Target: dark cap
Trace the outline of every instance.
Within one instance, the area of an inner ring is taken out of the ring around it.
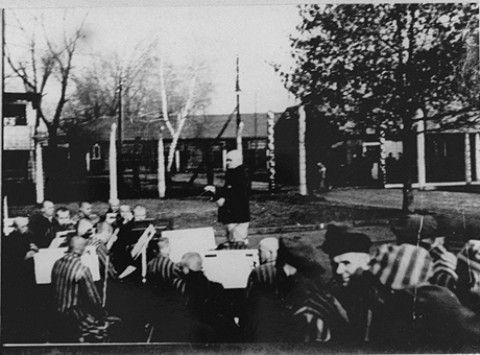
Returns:
[[[278,262],[288,264],[296,268],[301,272],[312,272],[323,273],[324,269],[321,263],[321,255],[310,240],[303,237],[282,237],[279,239]]]
[[[326,253],[333,259],[335,257],[343,254],[355,252],[356,253],[369,253],[370,248],[372,244],[370,238],[366,235],[361,233],[349,232],[342,232],[340,233],[329,233],[326,239],[321,248]]]

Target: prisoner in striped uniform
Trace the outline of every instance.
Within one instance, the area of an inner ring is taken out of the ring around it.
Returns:
[[[242,322],[245,340],[257,342],[321,342],[330,340],[336,329],[332,328],[338,318],[338,310],[333,301],[333,297],[329,297],[321,291],[321,287],[305,287],[309,285],[321,285],[320,277],[324,270],[321,264],[321,257],[318,251],[310,241],[301,237],[281,237],[279,243],[277,263],[268,263],[261,265],[253,270],[249,278],[246,309]]]
[[[105,274],[105,268],[108,267],[108,278],[113,280],[117,278],[118,274],[110,259],[110,253],[106,246],[107,244],[113,236],[113,227],[106,222],[99,222],[96,227],[96,233],[87,239],[87,246],[94,246],[96,250],[99,259],[101,275],[103,278]]]
[[[349,321],[351,329],[347,334],[338,334],[338,337],[349,338],[349,341],[357,342],[370,341],[370,331],[372,323],[373,307],[376,301],[375,297],[371,297],[372,291],[372,285],[367,274],[369,269],[370,256],[369,251],[372,244],[369,237],[363,234],[353,232],[345,225],[330,224],[327,228],[327,232],[325,236],[325,241],[321,247],[323,251],[329,255],[332,265],[332,271],[334,275],[331,286],[329,290],[346,311]]]
[[[71,337],[79,342],[98,341],[102,341],[106,339],[106,332],[108,324],[102,320],[105,315],[105,313],[101,306],[102,301],[94,283],[92,275],[88,267],[82,264],[81,260],[81,256],[84,252],[86,247],[86,240],[80,237],[73,237],[70,241],[69,249],[66,255],[55,262],[52,271],[52,282],[57,306],[57,310],[62,317],[63,321],[62,331],[72,331]]]
[[[181,290],[184,286],[180,279],[180,267],[169,259],[170,249],[169,239],[165,238],[160,238],[157,244],[158,249],[157,256],[148,263],[147,268],[147,281],[149,285],[158,290],[173,289]]]
[[[429,280],[430,283],[449,288],[455,290],[458,277],[455,271],[457,263],[456,256],[448,249],[451,244],[447,241],[452,238],[445,238],[448,232],[444,225],[450,221],[443,216],[440,216],[439,223],[434,216],[429,215],[409,214],[393,222],[391,226],[394,233],[396,235],[398,244],[410,244],[428,250],[433,262],[432,275]]]
[[[247,286],[247,299],[250,297],[254,297],[255,293],[263,291],[276,292],[277,286],[277,269],[274,263],[268,263],[257,266],[253,269],[250,274],[248,279]]]
[[[254,268],[249,276],[247,284],[247,298],[249,297],[252,291],[255,292],[260,289],[273,291],[276,288],[275,283],[277,276],[277,268],[275,267],[279,246],[278,238],[270,237],[261,240],[258,247],[260,265]]]

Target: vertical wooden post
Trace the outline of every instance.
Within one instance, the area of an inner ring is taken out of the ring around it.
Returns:
[[[425,151],[425,122],[422,118],[424,117],[422,110],[418,110],[416,115],[417,123],[416,125],[417,129],[417,159],[418,179],[418,183],[419,189],[424,189],[426,185],[426,174]]]
[[[476,181],[480,181],[480,133],[475,133],[475,163]]]
[[[245,123],[241,122],[240,123],[237,130],[236,144],[237,148],[236,148],[242,155],[242,163],[243,161],[243,144],[242,137],[244,124]]]
[[[87,152],[85,156],[86,170],[88,172],[90,172],[91,167],[90,166],[90,162],[91,158],[90,156],[90,152]]]
[[[472,182],[472,171],[471,156],[470,141],[470,137],[469,133],[465,133],[464,136],[464,149],[465,169],[465,180],[468,185]]]
[[[36,159],[36,165],[35,173],[36,181],[36,202],[39,204],[43,202],[45,198],[44,193],[44,180],[43,157],[43,152],[41,144],[37,141],[35,149],[36,153],[35,155]]]
[[[306,122],[306,116],[305,107],[302,105],[300,105],[298,110],[299,116],[298,114],[299,130],[298,134],[299,146],[299,191],[300,195],[305,196],[307,195],[307,190],[306,167],[306,151],[305,144]]]
[[[8,209],[8,204],[7,197],[5,194],[3,201],[3,216],[4,220],[9,218]]]
[[[159,198],[164,198],[165,196],[166,191],[165,174],[165,162],[164,149],[163,134],[161,133],[159,134],[158,143],[158,190]]]
[[[109,175],[110,191],[109,195],[110,199],[118,199],[118,189],[117,166],[117,159],[116,138],[116,134],[117,124],[113,123],[111,127],[110,141],[109,150]]]
[[[269,190],[274,191],[276,187],[275,182],[276,167],[275,166],[275,153],[274,130],[274,115],[271,111],[267,113],[267,165],[269,177]]]
[[[236,64],[236,85],[235,89],[236,95],[236,123],[237,127],[236,142],[237,147],[236,149],[242,153],[242,162],[243,160],[243,146],[242,141],[243,127],[243,123],[241,119],[240,108],[240,97],[241,89],[240,91],[239,70],[239,56],[237,53]]]
[[[180,170],[180,152],[181,151],[177,150],[175,152],[175,164],[176,172],[178,173]]]
[[[222,147],[222,167],[223,171],[226,171],[226,159],[227,151],[225,147]]]

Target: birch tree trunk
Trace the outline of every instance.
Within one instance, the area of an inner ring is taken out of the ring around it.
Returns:
[[[160,87],[161,93],[162,111],[163,117],[165,121],[166,126],[170,133],[172,137],[174,136],[175,132],[175,131],[169,119],[168,110],[168,106],[167,95],[164,76],[163,60],[164,59],[160,58]]]
[[[298,134],[299,148],[299,191],[300,195],[305,196],[307,195],[306,166],[306,153],[305,144],[306,122],[306,116],[305,107],[302,105],[300,105],[298,110],[299,116],[298,114],[299,130]]]
[[[36,189],[36,202],[39,204],[43,202],[45,198],[44,193],[44,177],[43,158],[43,154],[42,147],[40,143],[36,143],[35,151],[36,161],[35,167],[36,185],[35,183]]]
[[[158,193],[160,198],[164,198],[165,196],[166,189],[165,176],[165,167],[164,150],[163,135],[161,134],[159,135],[158,144]]]
[[[167,168],[168,172],[170,172],[173,164],[175,153],[180,135],[189,113],[192,105],[196,80],[196,69],[193,74],[192,79],[190,83],[188,98],[186,103],[183,109],[179,115],[179,119],[177,129],[174,134],[172,142],[170,146],[168,157],[168,163]]]

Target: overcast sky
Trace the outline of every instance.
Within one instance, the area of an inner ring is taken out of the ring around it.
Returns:
[[[285,90],[279,77],[268,63],[274,62],[290,65],[289,43],[288,38],[299,22],[298,9],[293,5],[276,5],[260,6],[251,5],[247,6],[188,6],[81,8],[68,10],[67,25],[73,28],[86,16],[85,26],[90,36],[80,49],[76,64],[77,68],[88,64],[90,53],[108,53],[116,51],[127,56],[138,43],[148,43],[155,39],[159,39],[163,49],[169,51],[169,56],[175,60],[188,60],[194,47],[212,66],[212,80],[214,87],[207,113],[231,113],[235,106],[235,57],[239,53],[241,73],[240,82],[242,91],[241,104],[241,111],[247,113],[271,110],[278,112],[295,103],[294,98]],[[54,36],[63,33],[63,9],[16,9],[6,11],[6,41],[13,50],[23,50],[18,44],[23,42],[17,20],[28,29],[32,29],[32,16],[43,16],[48,32]],[[53,86],[47,96],[54,98]],[[10,83],[6,90],[14,89]]]

